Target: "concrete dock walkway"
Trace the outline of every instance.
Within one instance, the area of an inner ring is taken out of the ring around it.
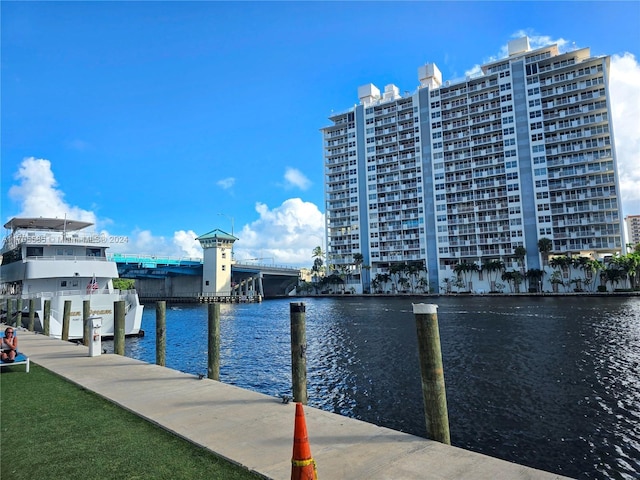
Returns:
[[[293,403],[285,404],[280,399],[217,382],[111,353],[89,358],[88,348],[25,331],[19,331],[20,350],[29,356],[31,361],[188,440],[270,479],[285,480],[290,479],[295,407]],[[556,479],[567,478],[432,441],[306,406],[305,413],[311,452],[317,464],[319,480],[359,479],[376,480],[420,480],[468,479],[479,480]]]

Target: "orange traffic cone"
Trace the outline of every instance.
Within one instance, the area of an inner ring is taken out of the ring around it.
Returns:
[[[306,423],[302,403],[296,403],[295,423],[293,448],[291,480],[317,480],[317,473],[315,461],[313,460],[308,440]]]

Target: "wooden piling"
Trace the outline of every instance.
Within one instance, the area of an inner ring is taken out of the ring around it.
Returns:
[[[156,304],[156,364],[160,366],[165,366],[166,346],[166,301],[158,301]]]
[[[35,330],[35,298],[29,298],[29,303],[28,330],[32,332]]]
[[[209,379],[219,381],[220,359],[220,307],[219,303],[208,303],[208,362],[207,375]]]
[[[90,319],[90,300],[84,300],[83,303],[83,346],[89,346],[90,339],[91,333],[91,327],[89,317]]]
[[[292,368],[292,380],[293,398],[294,402],[299,402],[306,406],[307,403],[307,384],[306,351],[307,347],[306,338],[306,308],[304,302],[291,302],[290,307],[291,352]]]
[[[413,304],[413,311],[416,322],[422,383],[422,389],[428,437],[433,440],[450,445],[450,437],[448,415],[441,349],[437,315],[437,305],[429,304]]]
[[[120,355],[125,355],[125,301],[114,301],[114,353]]]
[[[50,320],[51,304],[51,300],[44,300],[43,313],[43,333],[46,337],[50,335]]]
[[[19,296],[16,300],[16,307],[15,322],[15,326],[18,327],[22,327],[22,315],[23,299]]]
[[[13,301],[11,298],[7,298],[6,301],[6,324],[9,326],[14,326],[13,319]]]
[[[62,341],[68,341],[69,339],[70,317],[72,304],[71,300],[64,300],[64,308],[62,328]]]

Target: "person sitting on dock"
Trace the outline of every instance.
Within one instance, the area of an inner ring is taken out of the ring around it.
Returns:
[[[13,328],[8,326],[4,333],[4,337],[2,338],[1,355],[1,360],[4,362],[14,362],[17,354],[18,342],[17,337],[15,337]]]

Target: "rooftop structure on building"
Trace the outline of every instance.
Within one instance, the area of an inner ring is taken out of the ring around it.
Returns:
[[[551,255],[587,256],[596,260],[621,252],[624,239],[608,89],[609,56],[592,57],[588,47],[562,53],[556,44],[532,50],[526,37],[508,42],[508,57],[482,65],[479,73],[457,82],[442,81],[442,74],[434,63],[418,67],[419,86],[415,92],[401,95],[396,85],[386,85],[382,93],[373,83],[358,88],[359,105],[329,117],[332,123],[322,129],[324,145],[327,260],[335,270],[349,271],[351,280],[362,291],[374,291],[370,283],[379,275],[391,275],[398,266],[412,266],[425,272],[414,277],[438,293],[443,283],[460,276],[455,267],[463,263],[479,267],[493,261],[503,262],[506,270],[525,272],[546,266],[537,244],[543,237],[551,241]],[[495,290],[495,279],[480,271],[465,290]],[[353,254],[362,254],[367,269],[354,267]],[[546,289],[542,282],[535,288]]]

